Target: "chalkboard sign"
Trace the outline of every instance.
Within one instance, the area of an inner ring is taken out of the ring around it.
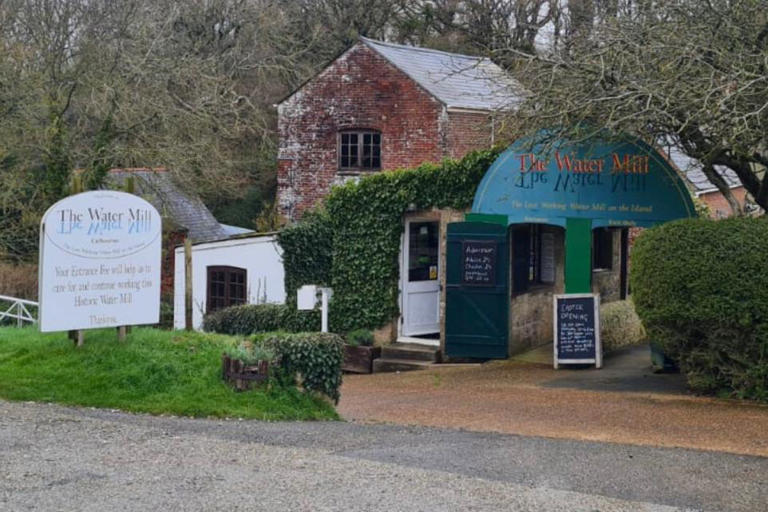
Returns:
[[[602,358],[600,340],[599,305],[599,294],[568,294],[554,296],[554,329],[555,333],[554,352],[554,365],[557,369],[559,364],[595,364],[598,369],[602,366]]]
[[[462,242],[462,283],[466,285],[487,286],[494,286],[496,279],[497,249],[497,242],[490,241],[466,240]]]

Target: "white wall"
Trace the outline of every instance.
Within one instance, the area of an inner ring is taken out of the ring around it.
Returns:
[[[222,265],[243,268],[247,270],[247,284],[248,302],[254,304],[267,302],[272,303],[285,303],[284,276],[282,252],[274,236],[259,236],[197,244],[192,246],[193,324],[197,330],[201,329],[206,305],[207,283],[207,267]],[[174,328],[184,329],[185,303],[185,283],[184,250],[182,246],[175,250],[174,301]]]

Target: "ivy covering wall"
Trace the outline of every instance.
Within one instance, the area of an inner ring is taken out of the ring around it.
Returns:
[[[447,160],[439,164],[426,164],[414,169],[381,172],[333,189],[317,212],[305,216],[302,221],[284,229],[279,236],[284,255],[286,292],[290,301],[295,301],[296,289],[302,284],[330,284],[334,292],[330,312],[330,328],[336,332],[345,332],[359,328],[377,329],[390,321],[399,313],[398,300],[399,258],[404,214],[410,210],[428,210],[432,208],[466,209],[471,206],[477,186],[500,151],[486,150],[471,153],[459,161]]]
[[[329,217],[324,209],[305,213],[301,221],[290,226],[280,231],[277,237],[279,243],[283,250],[283,262],[285,274],[285,288],[287,295],[287,304],[293,306],[296,302],[296,289],[305,284],[331,285],[331,266],[333,246],[333,233]]]

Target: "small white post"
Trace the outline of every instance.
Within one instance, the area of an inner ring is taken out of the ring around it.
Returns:
[[[326,333],[328,332],[328,314],[329,292],[329,288],[321,288],[321,297],[322,295],[321,304],[321,332]]]

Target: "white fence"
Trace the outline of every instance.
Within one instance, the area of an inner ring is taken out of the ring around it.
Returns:
[[[37,302],[27,300],[8,296],[0,295],[0,322],[7,318],[15,319],[17,327],[22,327],[25,322],[36,323],[37,319],[30,311],[30,307],[37,310],[38,306]],[[6,303],[10,303],[10,306],[5,309]]]

